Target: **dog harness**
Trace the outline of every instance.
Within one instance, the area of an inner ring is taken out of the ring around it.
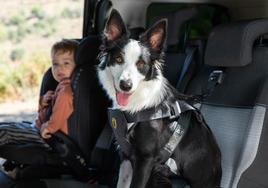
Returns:
[[[177,169],[174,165],[175,161],[170,158],[174,151],[177,146],[181,140],[184,134],[187,130],[189,126],[190,116],[184,115],[186,111],[193,110],[196,109],[185,102],[177,100],[172,104],[166,105],[164,104],[159,106],[159,107],[143,110],[134,114],[131,114],[127,112],[116,109],[110,108],[108,110],[108,114],[109,122],[115,136],[116,141],[122,153],[127,156],[130,156],[132,151],[132,147],[127,137],[129,130],[135,127],[138,123],[160,119],[168,118],[174,121],[170,124],[169,128],[172,134],[169,140],[161,150],[160,153],[162,158],[161,161],[166,163],[175,174]]]

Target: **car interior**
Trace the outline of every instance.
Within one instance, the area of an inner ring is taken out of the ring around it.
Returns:
[[[62,164],[61,166],[55,166],[50,160],[48,156],[33,145],[21,147],[8,146],[1,151],[9,160],[4,165],[6,172],[19,166],[19,171],[15,179],[8,177],[4,172],[0,172],[0,188],[26,188],[36,187],[45,188],[74,187],[78,188],[95,187],[116,187],[120,157],[118,153],[112,131],[107,122],[107,115],[106,110],[111,104],[98,82],[96,70],[99,60],[99,54],[103,31],[106,22],[112,9],[118,9],[129,29],[132,38],[137,39],[142,32],[156,21],[162,18],[168,19],[168,37],[166,43],[166,50],[164,74],[171,84],[181,93],[192,96],[191,104],[201,111],[207,123],[215,136],[221,150],[223,171],[221,184],[221,188],[268,188],[268,127],[266,127],[267,120],[268,90],[268,65],[266,65],[268,57],[268,43],[267,39],[268,29],[268,3],[264,0],[253,1],[247,0],[214,0],[209,1],[201,0],[178,1],[144,0],[85,0],[84,11],[83,38],[78,39],[79,45],[75,57],[77,66],[72,76],[72,86],[74,94],[74,111],[68,120],[70,137],[65,136],[57,132],[49,142]],[[57,83],[52,77],[50,68],[44,75],[40,92],[40,96],[50,89],[55,89]],[[174,177],[173,188],[191,188],[185,180]],[[85,182],[88,177],[97,179],[99,185],[90,185]],[[29,157],[33,161],[37,161],[34,165],[28,162]]]

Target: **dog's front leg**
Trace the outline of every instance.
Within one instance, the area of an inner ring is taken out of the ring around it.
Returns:
[[[131,164],[129,160],[124,160],[121,164],[120,166],[119,177],[117,185],[117,188],[128,188],[130,187],[131,179],[132,181],[133,170]]]
[[[140,157],[135,160],[133,172],[133,177],[130,188],[145,188],[151,174],[152,168],[153,167],[154,159],[153,157],[149,157],[143,158],[145,157]]]

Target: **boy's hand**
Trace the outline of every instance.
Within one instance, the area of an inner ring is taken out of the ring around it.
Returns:
[[[50,101],[51,101],[54,95],[54,91],[50,90],[46,92],[47,93],[43,95],[41,102],[41,106],[44,107],[48,106]]]
[[[41,134],[42,138],[47,139],[51,138],[51,134],[47,128],[43,126],[41,128]]]

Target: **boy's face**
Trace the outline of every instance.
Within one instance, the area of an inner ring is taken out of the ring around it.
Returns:
[[[52,57],[52,73],[55,80],[59,82],[63,80],[65,78],[70,78],[71,75],[75,67],[74,56],[74,54],[75,53],[66,51],[68,52],[57,51]]]

